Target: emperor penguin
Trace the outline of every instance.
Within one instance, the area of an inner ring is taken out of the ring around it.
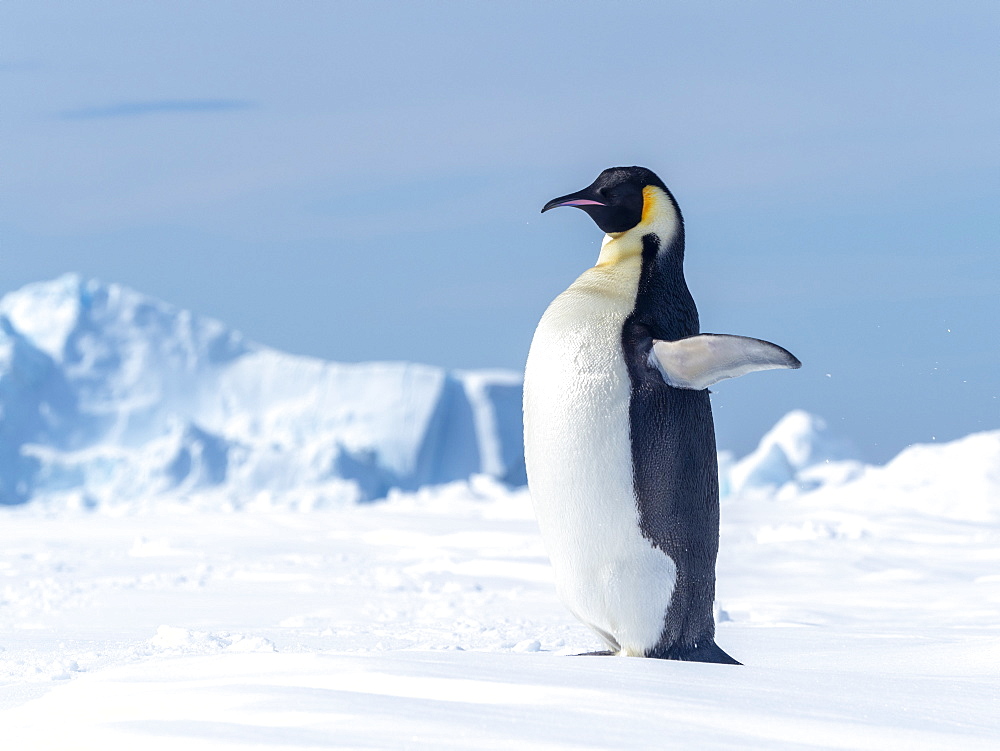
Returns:
[[[587,189],[551,200],[541,211],[569,205],[584,210],[605,234],[598,260],[549,305],[535,330],[526,365],[524,384],[524,438],[529,489],[542,537],[553,567],[558,595],[574,616],[595,631],[607,647],[605,654],[739,664],[716,644],[713,611],[719,531],[719,491],[716,444],[708,387],[720,380],[759,370],[801,367],[798,359],[778,345],[752,338],[700,333],[698,311],[683,276],[684,223],[676,200],[657,175],[643,167],[620,167],[604,170]]]

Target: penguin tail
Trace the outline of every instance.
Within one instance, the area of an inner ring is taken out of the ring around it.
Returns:
[[[650,658],[736,665],[743,664],[734,659],[718,646],[712,639],[689,645],[675,644],[667,648],[654,649],[646,655]]]

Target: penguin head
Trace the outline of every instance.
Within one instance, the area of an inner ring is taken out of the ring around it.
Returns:
[[[609,234],[625,232],[635,227],[642,221],[645,197],[644,189],[652,185],[669,194],[664,184],[657,175],[647,168],[633,166],[609,168],[603,171],[592,184],[583,190],[554,199],[543,207],[542,212],[562,206],[574,206],[582,209],[590,216],[601,230]]]

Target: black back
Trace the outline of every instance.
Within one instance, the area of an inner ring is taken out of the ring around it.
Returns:
[[[683,275],[684,227],[678,208],[678,231],[672,239],[662,239],[652,234],[644,236],[642,267],[635,307],[623,325],[622,338],[623,353],[631,381],[630,424],[634,490],[637,499],[641,531],[655,546],[670,556],[677,566],[677,581],[659,644],[646,656],[672,659],[733,663],[737,662],[715,645],[713,608],[719,529],[719,498],[717,456],[709,392],[673,388],[666,384],[659,372],[648,365],[647,358],[653,339],[674,340],[700,333],[698,312]]]

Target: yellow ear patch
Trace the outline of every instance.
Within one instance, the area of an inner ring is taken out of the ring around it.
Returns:
[[[643,199],[643,205],[641,217],[641,223],[645,225],[652,222],[657,213],[662,193],[656,186],[647,186],[642,189]]]
[[[678,216],[669,197],[661,188],[654,186],[647,186],[642,189],[643,203],[640,223],[625,232],[606,234],[597,265],[601,267],[615,264],[630,258],[641,256],[643,249],[643,237],[648,234],[656,234],[662,243],[667,243],[674,235],[679,224]]]

